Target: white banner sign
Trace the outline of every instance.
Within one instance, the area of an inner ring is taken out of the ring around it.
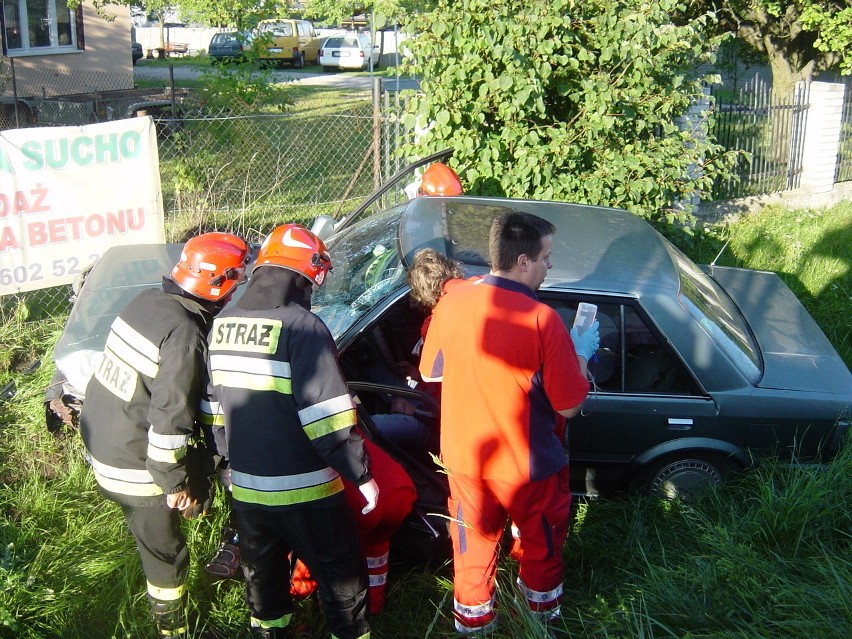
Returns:
[[[20,129],[0,132],[0,295],[33,290],[70,283],[78,273],[112,246],[164,242],[164,222],[155,125],[150,117],[140,117],[84,126]]]

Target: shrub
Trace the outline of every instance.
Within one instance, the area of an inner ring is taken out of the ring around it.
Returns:
[[[420,156],[452,146],[455,164],[473,194],[563,200],[625,208],[648,219],[672,222],[692,219],[685,202],[709,192],[716,175],[728,173],[737,156],[707,139],[707,118],[685,118],[691,105],[704,97],[700,64],[710,61],[718,40],[710,36],[710,14],[678,27],[668,17],[677,4],[675,0],[647,3],[634,0],[534,0],[520,5],[509,0],[439,0],[438,9],[417,19],[408,69],[421,79],[421,92],[411,100],[403,122],[421,135],[402,149],[405,156]]]

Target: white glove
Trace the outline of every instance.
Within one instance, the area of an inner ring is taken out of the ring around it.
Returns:
[[[366,500],[367,504],[361,511],[362,514],[367,514],[373,510],[376,507],[379,494],[379,489],[377,484],[373,478],[367,482],[357,487]]]

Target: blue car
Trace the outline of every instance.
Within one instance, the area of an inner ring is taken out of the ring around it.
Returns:
[[[221,63],[238,62],[245,59],[245,53],[251,49],[252,45],[252,35],[248,32],[239,32],[233,31],[214,34],[208,46],[208,54],[213,64]]]

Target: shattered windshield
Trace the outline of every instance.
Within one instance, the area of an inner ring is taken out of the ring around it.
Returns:
[[[406,270],[400,258],[398,240],[399,218],[406,205],[400,205],[382,213],[371,216],[357,223],[329,241],[329,251],[331,255],[333,268],[324,285],[313,293],[312,310],[322,318],[336,339],[385,297],[405,284]]]

